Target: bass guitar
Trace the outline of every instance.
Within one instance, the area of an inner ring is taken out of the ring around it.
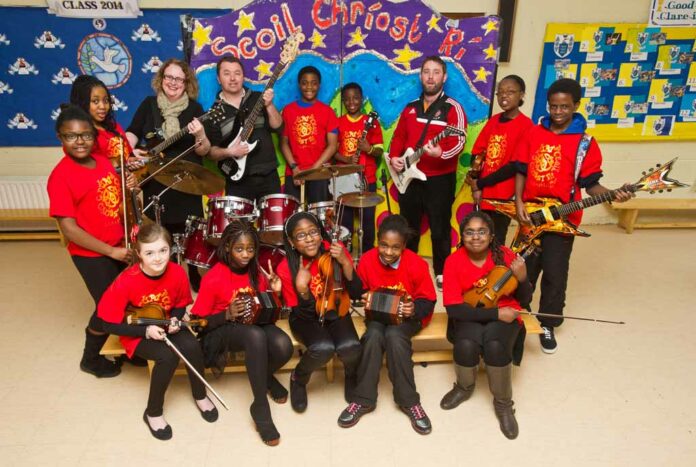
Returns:
[[[525,207],[531,220],[531,224],[519,224],[511,245],[511,249],[518,253],[523,250],[536,238],[545,232],[553,232],[562,234],[589,237],[590,234],[582,230],[567,220],[568,215],[577,211],[616,199],[617,192],[627,190],[631,192],[646,191],[652,194],[656,192],[670,191],[674,188],[689,186],[668,177],[677,158],[675,158],[663,165],[658,164],[655,168],[643,173],[643,175],[636,183],[598,195],[585,198],[564,204],[556,198],[539,198],[532,201],[525,202]],[[494,206],[495,210],[511,218],[516,219],[515,201],[485,200]]]
[[[249,142],[248,141],[254,129],[255,123],[262,111],[264,106],[263,98],[260,96],[246,118],[243,126],[237,135],[232,141],[230,145],[245,141],[248,144],[249,152],[244,156],[237,158],[232,158],[226,159],[218,163],[218,166],[224,175],[235,181],[240,180],[244,175],[247,163],[247,158],[257,145],[257,141]],[[276,81],[286,66],[294,60],[298,53],[300,44],[305,40],[305,35],[299,31],[288,38],[283,47],[278,64],[276,64],[268,81],[261,94],[267,90],[272,89]]]
[[[418,169],[417,165],[424,152],[424,148],[422,147],[414,151],[412,148],[407,148],[403,156],[399,157],[404,161],[404,169],[400,172],[396,171],[391,164],[391,160],[396,159],[391,157],[385,153],[386,164],[392,179],[399,192],[403,195],[413,179],[425,181],[427,177],[422,171]],[[466,137],[466,131],[456,127],[449,125],[428,142],[433,146],[445,138],[453,135]]]

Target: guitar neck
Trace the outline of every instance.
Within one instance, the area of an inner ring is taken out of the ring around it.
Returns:
[[[165,149],[189,133],[188,129],[189,128],[185,127],[173,135],[167,138],[157,145],[150,150],[150,154],[156,155],[160,153]]]
[[[585,198],[572,202],[561,205],[557,209],[560,215],[564,217],[574,212],[603,203],[612,201],[616,199],[619,190],[610,190],[604,193],[590,197]],[[635,184],[628,186],[628,191],[635,192],[636,190]]]
[[[417,149],[414,153],[409,156],[408,159],[410,164],[414,164],[418,162],[424,152],[424,147],[422,147]],[[446,137],[446,131],[442,131],[429,141],[430,144],[438,144],[442,139]]]
[[[283,62],[279,62],[274,69],[272,75],[261,93],[261,95],[257,100],[254,106],[250,112],[244,124],[240,137],[241,141],[248,141],[249,138],[254,128],[255,123],[262,110],[264,104],[262,95],[267,89],[271,89],[274,85],[285,65]]]
[[[496,291],[500,290],[505,284],[513,275],[512,271],[509,267],[508,269],[500,278],[496,283],[493,288]],[[534,248],[532,247],[526,249],[522,255],[521,254],[522,259],[526,259],[528,257],[534,252]]]

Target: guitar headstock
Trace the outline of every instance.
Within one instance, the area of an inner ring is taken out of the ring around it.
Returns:
[[[220,101],[214,105],[203,115],[198,118],[200,122],[204,122],[209,119],[213,124],[219,123],[224,119],[225,115],[224,107]]]
[[[365,128],[368,129],[373,127],[375,122],[379,119],[379,116],[376,111],[371,111],[368,115],[366,120],[365,123]]]
[[[642,173],[643,175],[640,180],[633,185],[635,191],[647,191],[652,194],[656,192],[670,191],[674,188],[687,187],[688,185],[668,177],[669,174],[677,158],[675,158],[664,164],[657,164],[656,167],[647,171]]]
[[[300,30],[290,36],[286,41],[281,52],[280,56],[280,60],[283,64],[287,64],[293,61],[296,57],[299,51],[299,47],[301,43],[305,41],[305,36]]]
[[[466,137],[467,135],[466,130],[454,126],[448,125],[444,128],[446,129],[442,131],[444,132],[446,136],[453,136],[453,135]]]

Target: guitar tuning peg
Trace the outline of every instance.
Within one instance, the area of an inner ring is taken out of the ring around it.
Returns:
[[[671,187],[670,189],[665,190],[668,192],[672,192],[672,191]]]
[[[642,174],[643,175],[645,176],[646,175],[646,171],[643,171]]]
[[[663,193],[664,190],[659,190],[659,193]]]
[[[659,163],[657,164],[656,165],[657,168],[661,167],[661,164]]]
[[[651,190],[651,191],[648,193],[653,194],[656,192]]]

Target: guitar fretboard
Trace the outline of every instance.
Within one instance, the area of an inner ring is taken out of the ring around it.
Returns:
[[[268,89],[273,87],[280,74],[280,73],[285,66],[284,62],[280,61],[274,68],[273,72],[260,96],[257,100],[254,106],[247,117],[240,136],[241,141],[247,141],[253,131],[255,122],[258,117],[259,116],[264,104],[262,94]]]
[[[417,162],[420,158],[424,152],[424,147],[421,147],[412,154],[407,157],[409,164],[413,164]],[[431,144],[436,144],[444,138],[448,136],[448,130],[444,130],[438,134],[432,139],[428,142]]]
[[[574,212],[606,202],[612,201],[616,198],[618,190],[610,190],[610,191],[594,196],[572,202],[562,205],[557,208],[558,212],[561,216],[565,217]],[[632,192],[636,191],[635,185],[628,186],[628,190]]]

